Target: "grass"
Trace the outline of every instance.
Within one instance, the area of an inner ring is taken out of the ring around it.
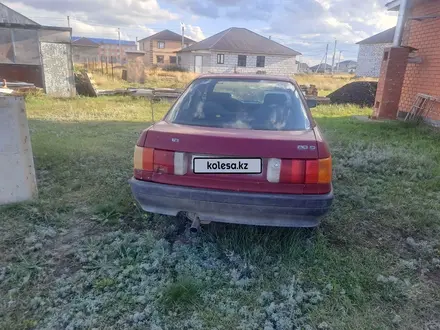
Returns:
[[[121,79],[122,75],[122,68],[115,68],[113,78],[111,76],[111,69],[108,74],[102,74],[100,69],[93,71],[93,77],[99,89],[114,89],[132,87],[168,88],[183,88],[188,85],[191,81],[197,77],[197,74],[190,72],[180,72],[166,71],[159,69],[149,69],[145,70],[145,74],[146,80],[144,84],[131,84]],[[334,75],[326,74],[297,74],[293,77],[300,85],[316,85],[320,96],[326,96],[332,92],[349,83],[356,81],[377,81],[377,78],[358,78],[353,75],[347,74],[338,74]]]
[[[333,208],[316,231],[253,227],[213,224],[196,237],[189,235],[188,224],[176,218],[145,214],[139,210],[133,202],[127,182],[132,170],[132,151],[140,131],[151,124],[150,103],[142,99],[126,97],[78,98],[70,100],[53,99],[42,96],[26,99],[40,196],[36,201],[0,208],[0,329],[108,328],[193,329],[293,329],[436,329],[440,324],[440,203],[440,161],[439,132],[422,126],[418,127],[398,122],[369,123],[353,119],[351,115],[368,115],[371,110],[348,106],[320,106],[312,111],[330,144],[334,161],[334,186],[336,197]],[[155,118],[164,114],[169,105],[161,103],[155,105]]]
[[[183,88],[198,76],[197,74],[189,72],[182,72],[166,71],[159,69],[149,69],[145,70],[145,75],[146,79],[144,84],[130,83],[122,79],[122,68],[114,68],[112,77],[111,69],[108,69],[108,74],[104,67],[104,74],[100,68],[95,70],[90,70],[93,74],[93,78],[98,89],[105,90],[119,89],[131,87],[162,88]],[[79,66],[75,67],[79,70]]]

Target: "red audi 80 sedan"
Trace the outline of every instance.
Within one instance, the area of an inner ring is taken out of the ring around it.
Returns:
[[[316,102],[307,101],[296,82],[290,78],[261,75],[232,75],[213,74],[199,76],[186,89],[162,120],[144,130],[137,141],[134,154],[134,175],[130,182],[133,195],[144,211],[173,216],[183,214],[193,221],[191,231],[197,231],[200,223],[220,222],[266,226],[291,227],[316,227],[319,223],[319,218],[329,210],[333,199],[332,178],[332,160],[328,146],[312,117],[310,109]]]

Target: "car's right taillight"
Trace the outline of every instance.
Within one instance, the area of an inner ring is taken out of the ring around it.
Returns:
[[[309,184],[313,184],[317,183],[322,184],[326,184],[331,183],[332,177],[332,161],[331,157],[322,159],[314,160],[307,160],[306,163],[305,179],[305,183]]]
[[[267,180],[272,183],[311,184],[324,184],[331,183],[332,173],[332,162],[331,157],[322,159],[312,160],[279,159],[273,158],[268,160],[267,173]]]

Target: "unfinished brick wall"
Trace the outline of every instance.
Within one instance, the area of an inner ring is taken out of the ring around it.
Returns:
[[[409,112],[418,92],[438,97],[440,97],[440,18],[418,21],[412,20],[408,22],[408,28],[405,32],[403,41],[405,46],[410,46],[419,50],[415,53],[423,59],[423,63],[419,64],[408,63],[405,73],[399,107],[400,111]],[[409,16],[414,17],[440,15],[440,1],[428,0],[416,3]],[[440,105],[438,105],[434,111],[428,116],[431,120],[440,121]]]
[[[396,119],[398,112],[401,95],[407,64],[409,52],[409,49],[404,47],[392,47],[385,49],[382,60],[381,73],[377,89],[376,98],[374,109],[373,118],[382,119]]]

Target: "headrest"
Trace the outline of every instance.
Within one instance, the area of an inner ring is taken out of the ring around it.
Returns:
[[[229,93],[218,92],[214,92],[210,94],[208,98],[210,100],[227,100],[232,98],[232,95]]]
[[[264,100],[264,104],[275,104],[279,105],[283,104],[287,102],[287,98],[285,94],[272,93],[268,93],[267,95],[266,93]]]

